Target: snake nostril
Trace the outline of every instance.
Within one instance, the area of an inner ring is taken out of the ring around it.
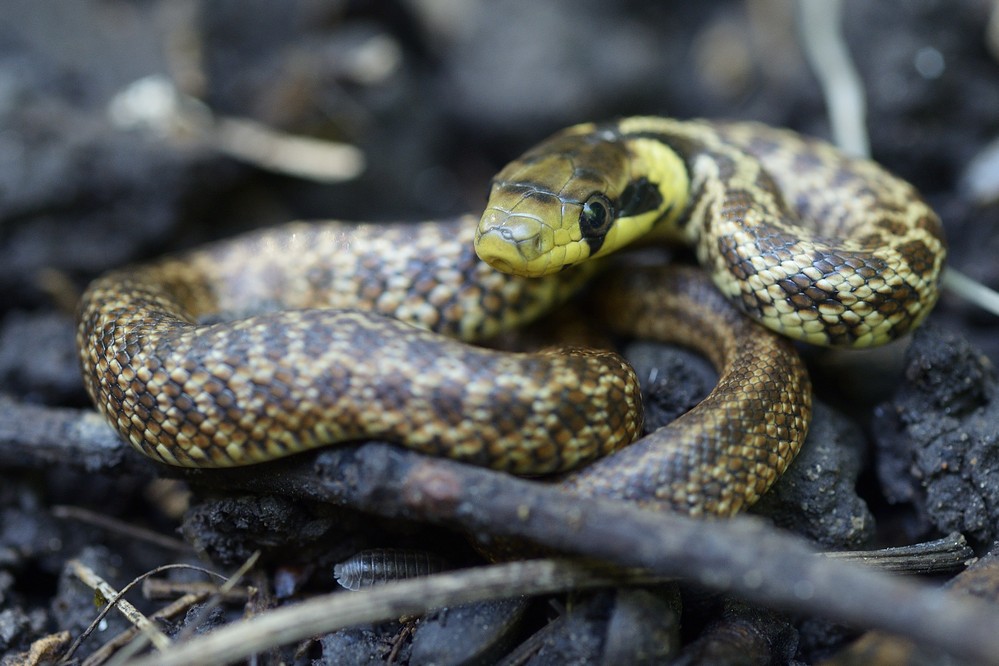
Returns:
[[[514,235],[511,229],[505,228],[499,228],[500,234],[504,240],[510,241],[514,241]]]

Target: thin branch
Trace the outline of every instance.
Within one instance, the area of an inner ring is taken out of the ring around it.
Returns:
[[[140,127],[162,137],[184,136],[188,140],[193,139],[226,155],[266,170],[323,183],[335,183],[357,178],[365,169],[365,158],[361,150],[352,145],[285,133],[248,119],[215,115],[202,101],[181,94],[168,78],[156,74],[136,80],[119,92],[110,102],[108,112],[111,121],[117,126],[129,129]]]
[[[67,505],[56,505],[51,508],[52,515],[58,518],[75,520],[92,525],[136,541],[144,541],[164,549],[187,553],[193,552],[193,548],[183,541],[146,528],[134,525],[110,516],[92,511],[83,507]]]
[[[250,595],[250,588],[245,586],[238,587],[222,592],[217,584],[208,582],[190,581],[178,581],[150,578],[143,581],[142,594],[144,598],[154,600],[162,600],[175,599],[192,595],[203,597],[216,594],[220,596],[224,603],[245,603]]]
[[[115,589],[86,565],[78,560],[71,560],[67,565],[77,578],[89,587],[97,592],[105,599],[107,604],[106,608],[114,607],[130,622],[144,634],[148,637],[157,650],[165,650],[170,646],[171,642],[150,620],[130,603],[122,597],[128,587],[120,592]],[[82,635],[80,640],[89,634],[89,630]]]
[[[135,577],[121,591],[116,591],[87,566],[78,560],[71,560],[67,565],[85,584],[101,593],[108,602],[87,628],[70,646],[62,657],[61,663],[66,663],[71,659],[83,641],[88,638],[112,608],[116,608],[142,632],[135,641],[144,646],[147,639],[160,649],[170,644],[170,640],[164,635],[144,616],[128,602],[123,597],[136,585],[151,576],[173,569],[189,569],[226,580],[224,576],[204,568],[183,563],[162,565]]]
[[[999,294],[985,285],[957,271],[952,267],[947,267],[943,277],[944,287],[950,292],[992,314],[999,315]]]
[[[529,541],[559,552],[572,553],[630,568],[642,568],[662,576],[681,578],[769,606],[823,617],[860,627],[877,627],[929,641],[955,653],[980,659],[985,655],[999,655],[999,611],[982,603],[958,601],[932,588],[826,558],[811,557],[812,551],[801,541],[778,532],[761,521],[744,516],[728,521],[699,521],[673,514],[648,512],[620,503],[570,496],[552,487],[442,460],[433,460],[386,445],[371,444],[355,449],[330,450],[316,457],[313,469],[296,469],[298,460],[271,468],[265,478],[249,469],[197,474],[197,481],[219,487],[247,487],[251,485],[264,492],[292,488],[313,499],[351,507],[380,515],[438,523],[477,535]]]
[[[909,574],[937,574],[962,569],[976,556],[961,533],[952,533],[947,536],[937,540],[905,546],[869,551],[842,551],[822,553],[825,557],[842,560],[849,560],[884,571]]]
[[[167,654],[156,654],[134,662],[133,666],[183,666],[195,660],[205,663],[231,663],[278,645],[286,645],[345,627],[395,619],[404,616],[422,615],[435,608],[482,600],[546,594],[572,589],[578,590],[619,585],[623,578],[570,561],[545,559],[501,564],[395,582],[353,593],[338,592],[311,599],[302,603],[278,608],[239,623],[232,624],[177,646]],[[649,578],[643,575],[637,579],[647,583]]]
[[[153,463],[134,453],[95,411],[65,408],[54,408],[21,403],[0,393],[0,468],[19,469],[47,469],[57,466],[68,466],[84,472],[151,477],[157,476],[159,468]]]
[[[138,636],[140,632],[136,627],[130,627],[105,643],[82,662],[82,666],[97,666],[107,661],[113,653],[128,644]],[[207,589],[201,591],[185,594],[166,606],[158,610],[150,616],[150,620],[170,619],[186,611],[193,606],[202,601],[213,593],[214,589]]]
[[[846,153],[860,157],[870,156],[870,144],[866,127],[866,96],[861,79],[853,63],[842,30],[842,0],[799,0],[798,22],[801,45],[821,85],[826,103],[835,144]]]

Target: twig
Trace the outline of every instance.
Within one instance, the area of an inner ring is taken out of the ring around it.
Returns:
[[[254,566],[260,558],[260,551],[254,551],[243,563],[234,574],[227,578],[218,591],[206,605],[202,608],[197,616],[184,630],[177,639],[183,640],[190,636],[209,614],[224,601],[226,597]]]
[[[222,600],[227,603],[244,603],[249,596],[250,590],[246,587],[235,587],[223,593],[215,583],[191,581],[169,581],[160,579],[148,578],[143,582],[142,593],[144,598],[156,600],[175,599],[191,595],[206,596],[217,594],[221,596]]]
[[[81,666],[97,666],[103,663],[116,651],[134,640],[139,633],[137,627],[130,627],[108,641],[84,660]],[[150,620],[170,619],[186,611],[191,607],[202,601],[215,591],[206,589],[198,592],[184,594],[168,605],[158,610],[150,616]]]
[[[974,552],[968,545],[963,535],[959,533],[953,533],[941,539],[907,546],[888,548],[872,551],[844,551],[821,553],[825,557],[856,562],[885,571],[910,574],[936,574],[962,568],[970,561],[974,559]]]
[[[51,512],[54,517],[66,519],[72,519],[99,527],[137,541],[144,541],[164,549],[188,553],[194,551],[190,545],[182,541],[151,530],[128,523],[104,514],[100,514],[85,508],[67,505],[52,506]]]
[[[364,169],[364,157],[362,152],[354,146],[307,137],[286,134],[247,119],[219,117],[209,135],[212,143],[220,152],[267,170],[323,183],[335,183],[356,178]]]
[[[62,657],[61,663],[68,662],[82,643],[95,629],[112,608],[117,608],[143,632],[135,641],[144,641],[147,636],[160,649],[157,641],[164,641],[169,644],[169,639],[165,636],[122,597],[136,585],[150,576],[172,569],[186,568],[221,578],[226,579],[215,572],[189,564],[169,564],[157,567],[138,576],[132,580],[120,591],[116,592],[87,566],[77,560],[71,560],[67,565],[84,583],[100,592],[108,602],[87,628],[70,646]],[[107,594],[104,589],[95,588],[89,581],[100,581],[111,594]],[[146,632],[146,627],[151,628],[153,633]],[[139,619],[134,622],[132,614]],[[87,577],[82,577],[80,572]]]
[[[848,154],[860,157],[870,156],[870,144],[866,128],[866,98],[862,82],[854,66],[841,29],[842,0],[799,0],[798,7],[800,42],[812,68],[820,82],[826,102],[834,141],[838,147]]]
[[[130,622],[147,636],[157,650],[164,650],[170,646],[171,642],[149,619],[126,600],[121,597],[128,588],[120,592],[116,590],[86,565],[76,559],[68,561],[68,567],[83,583],[100,594],[107,603],[106,608],[114,607]],[[81,637],[89,636],[89,628]],[[70,653],[75,652],[75,644]]]
[[[117,94],[109,104],[108,114],[113,124],[128,129],[141,127],[163,136],[187,135],[220,152],[263,169],[324,183],[334,183],[357,178],[365,167],[364,155],[359,149],[351,145],[281,132],[249,119],[219,116],[198,100],[181,94],[168,78],[154,74],[135,81]]]
[[[695,521],[679,515],[646,512],[624,504],[569,496],[552,487],[440,460],[433,460],[388,446],[371,444],[352,450],[327,451],[317,457],[313,471],[296,473],[293,461],[263,477],[254,474],[254,486],[259,490],[294,487],[314,499],[345,505],[384,516],[428,521],[457,528],[469,533],[528,540],[561,552],[569,552],[631,568],[642,568],[662,576],[683,578],[769,606],[817,615],[856,626],[877,627],[926,640],[973,658],[999,654],[999,612],[977,603],[966,604],[913,581],[896,579],[830,559],[809,557],[811,551],[800,541],[777,532],[760,521],[745,517],[723,522]],[[200,473],[197,480],[215,485],[246,484],[237,478],[250,470],[234,470],[217,474]]]
[[[196,659],[203,663],[230,663],[277,645],[288,644],[344,627],[394,619],[402,616],[422,615],[434,608],[490,599],[507,598],[513,596],[546,594],[564,590],[612,586],[621,582],[622,578],[571,561],[546,559],[489,566],[395,582],[353,593],[333,593],[281,608],[223,628],[175,647],[169,653],[154,655],[136,662],[132,666],[182,666]],[[648,576],[641,576],[640,580],[648,581]]]
[[[183,642],[197,629],[212,610],[220,605],[225,597],[245,574],[259,560],[259,551],[255,551],[241,566],[233,576],[227,578],[214,572],[206,572],[221,578],[223,582],[218,591],[210,597],[208,602],[200,609],[196,615],[176,637],[176,641]],[[146,636],[139,636],[117,655],[112,663],[113,666],[128,663],[133,656],[137,654],[146,646]],[[144,580],[158,570],[153,570],[145,574],[140,578]],[[133,585],[140,579],[135,579],[129,586]],[[172,566],[185,566],[183,565],[168,565]]]
[[[950,292],[992,314],[999,315],[999,293],[948,266],[943,276],[944,287]]]

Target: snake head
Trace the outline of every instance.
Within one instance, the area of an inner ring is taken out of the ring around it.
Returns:
[[[537,277],[553,273],[588,256],[588,249],[578,234],[572,236],[572,225],[563,223],[563,216],[579,216],[579,203],[559,199],[556,195],[531,187],[508,182],[499,181],[494,183],[489,205],[481,217],[474,240],[476,252],[481,259],[501,272],[532,277]]]
[[[534,278],[555,273],[581,261],[613,252],[649,232],[654,225],[685,208],[688,180],[682,160],[660,142],[648,138],[623,135],[607,127],[588,124],[571,127],[533,148],[499,172],[493,181],[488,202],[475,234],[475,249],[480,259],[502,272]]]

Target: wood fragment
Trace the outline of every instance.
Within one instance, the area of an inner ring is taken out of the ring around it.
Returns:
[[[128,523],[108,515],[95,512],[86,508],[66,505],[58,505],[51,508],[52,515],[59,518],[71,519],[86,523],[137,541],[144,541],[155,545],[163,549],[186,553],[193,553],[193,548],[184,541],[170,537],[155,531]]]
[[[122,597],[123,592],[119,592],[89,567],[80,561],[75,559],[68,562],[67,566],[79,580],[102,596],[106,601],[107,605],[116,608],[121,614],[147,637],[157,650],[166,650],[172,642],[150,620],[130,603]]]
[[[288,644],[340,628],[408,616],[425,614],[430,609],[488,599],[495,599],[524,594],[544,594],[566,589],[583,589],[616,585],[622,579],[613,573],[566,560],[536,560],[481,567],[390,583],[351,593],[339,592],[313,598],[298,604],[281,607],[175,646],[171,651],[139,660],[132,666],[182,666],[196,659],[206,663],[233,662],[277,645]]]
[[[219,585],[210,582],[188,581],[174,581],[151,578],[147,578],[142,585],[142,593],[145,598],[155,600],[176,599],[191,595],[202,596],[219,595],[223,603],[244,603],[248,598],[250,593],[249,588],[242,586],[237,586],[222,592]]]
[[[833,559],[849,560],[888,572],[916,575],[940,574],[962,569],[975,558],[975,554],[962,534],[956,532],[936,540],[904,546],[865,551],[838,551],[821,553],[822,556]]]
[[[108,660],[115,652],[131,642],[141,633],[137,627],[132,627],[120,633],[104,644],[85,659],[80,666],[97,666]],[[183,613],[212,594],[210,590],[186,594],[177,598],[173,602],[157,611],[150,616],[150,620],[171,619]]]

